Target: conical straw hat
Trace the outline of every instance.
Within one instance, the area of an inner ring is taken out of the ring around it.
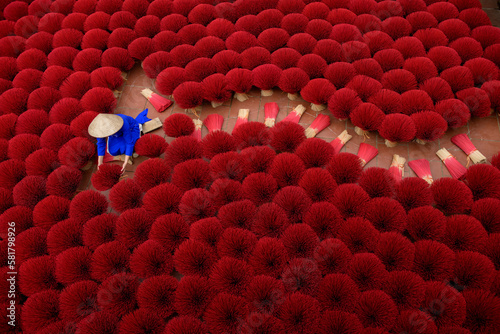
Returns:
[[[94,120],[89,124],[88,131],[90,135],[96,138],[102,138],[110,136],[114,134],[122,128],[124,120],[120,116],[113,114],[100,114],[94,118]]]

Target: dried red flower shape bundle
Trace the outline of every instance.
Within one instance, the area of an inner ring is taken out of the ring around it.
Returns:
[[[174,311],[174,307],[173,303],[175,298],[175,294],[178,284],[176,279],[168,275],[158,275],[147,279],[142,282],[137,291],[137,298],[139,307],[163,317],[169,317]]]
[[[58,254],[56,258],[56,263],[55,276],[57,281],[63,284],[68,285],[81,281],[90,279],[90,265],[92,252],[87,247],[72,247]]]
[[[57,283],[55,280],[55,261],[54,257],[48,255],[44,255],[28,259],[19,266],[19,289],[22,294],[28,297],[42,291],[52,289],[57,289]]]
[[[87,164],[91,163],[92,159],[95,157],[96,151],[95,145],[87,139],[80,137],[75,138],[71,139],[60,148],[58,153],[59,159],[63,165],[75,168],[80,169],[84,168]]]
[[[488,197],[500,199],[500,193],[498,189],[498,185],[500,181],[500,174],[499,170],[492,166],[483,164],[470,166],[465,175],[465,182],[472,192],[475,200],[476,200]]]
[[[281,306],[278,312],[280,318],[283,322],[284,327],[286,331],[299,329],[305,333],[313,333],[318,320],[319,320],[320,306],[317,300],[310,296],[298,292],[294,292],[287,297]]]
[[[46,189],[46,181],[44,177],[40,176],[26,176],[13,187],[13,201],[15,205],[21,205],[26,206],[33,209],[36,205],[36,204],[47,196]]]
[[[480,221],[481,223],[488,233],[499,233],[499,226],[497,221],[495,217],[497,217],[500,211],[500,200],[492,198],[484,198],[476,201],[472,205],[470,215]]]
[[[367,219],[359,217],[355,217],[346,219],[346,223],[342,224],[338,233],[338,237],[349,249],[351,251],[355,253],[366,252],[372,252],[375,250],[380,234]]]
[[[283,47],[275,51],[271,55],[271,63],[277,66],[283,70],[296,67],[299,60],[302,56],[298,51],[292,48],[287,47]]]
[[[376,255],[368,253],[360,253],[354,255],[346,271],[346,272],[357,285],[361,291],[376,290],[380,289],[388,274],[384,265]]]
[[[94,312],[98,310],[97,303],[97,298],[98,284],[90,280],[88,281],[80,281],[69,286],[62,291],[60,297],[60,301],[61,317],[66,320],[78,322]]]
[[[284,230],[288,227],[290,223],[286,213],[281,207],[274,203],[265,203],[260,206],[255,216],[254,221],[251,227],[252,232],[257,236],[261,238],[265,236],[274,237],[280,237]]]
[[[339,153],[333,156],[329,162],[326,168],[335,180],[337,184],[354,183],[358,180],[361,175],[362,171],[362,165],[359,157],[353,154],[352,153]]]
[[[82,238],[83,244],[93,250],[105,243],[113,241],[115,237],[115,229],[116,225],[117,215],[113,214],[105,214],[107,213],[94,217],[88,221],[84,224],[82,234]]]
[[[129,265],[132,273],[142,278],[148,278],[161,275],[167,275],[171,273],[173,269],[173,263],[172,256],[168,253],[165,250],[161,244],[154,240],[147,240],[135,248],[130,258]]]
[[[47,290],[35,294],[28,298],[23,305],[21,316],[22,316],[22,327],[29,331],[38,331],[43,329],[44,327],[54,323],[58,320],[59,314],[59,291],[52,289]]]
[[[214,180],[216,179],[223,178],[230,179],[238,181],[242,181],[249,173],[247,164],[247,160],[241,155],[233,151],[229,151],[231,152],[220,153],[216,155],[212,158],[210,163],[211,175]]]
[[[253,85],[260,89],[262,96],[269,96],[273,94],[272,91],[274,87],[277,87],[280,79],[282,70],[275,65],[271,64],[265,64],[259,66],[252,70],[253,76]]]
[[[187,136],[193,133],[194,129],[194,124],[192,119],[188,116],[184,114],[177,113],[168,117],[163,124],[163,128],[167,136],[178,138],[176,137]]]

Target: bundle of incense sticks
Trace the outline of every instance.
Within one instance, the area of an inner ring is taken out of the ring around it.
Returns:
[[[192,135],[194,137],[200,141],[201,141],[202,137],[201,131],[203,124],[203,122],[199,119],[194,119],[193,122],[195,125],[195,130]]]
[[[392,162],[389,168],[389,174],[393,177],[396,182],[400,182],[402,180],[404,173],[404,165],[406,161],[406,159],[394,153]]]
[[[458,134],[451,138],[452,143],[459,147],[468,157],[468,161],[472,161],[475,164],[482,163],[486,163],[487,159],[482,153],[478,151],[469,138],[466,134]]]
[[[423,179],[430,184],[434,183],[433,182],[433,179],[430,168],[430,164],[428,160],[426,159],[420,159],[416,160],[413,160],[408,162],[408,164],[413,171],[414,171],[417,176]]]
[[[453,178],[458,179],[462,179],[467,171],[467,169],[457,161],[455,157],[444,148],[442,148],[436,152],[436,154],[441,160],[443,162]]]
[[[148,100],[159,113],[163,112],[170,107],[173,103],[172,101],[165,98],[155,93],[151,90],[147,88],[141,91],[141,93],[144,97],[148,99]]]
[[[234,128],[233,131],[240,126],[240,125],[248,122],[249,113],[249,109],[240,109],[239,111],[237,120]]]
[[[342,148],[352,137],[352,135],[348,134],[347,130],[344,130],[337,138],[330,142],[330,143],[334,149],[335,154],[338,154]]]
[[[326,115],[322,114],[319,114],[312,123],[305,131],[306,137],[308,138],[312,138],[314,137],[320,132],[326,128],[331,124],[330,117]]]
[[[371,145],[365,143],[361,143],[358,151],[357,155],[360,159],[363,167],[369,162],[378,154],[378,150],[374,147]]]
[[[207,116],[203,122],[203,123],[207,128],[210,132],[223,129],[222,128],[222,127],[224,119],[221,115],[217,114],[211,114]]]
[[[274,102],[269,102],[271,103],[267,103],[264,105],[265,117],[265,125],[268,127],[273,127],[275,124],[276,118],[279,111],[278,103]]]
[[[304,106],[299,104],[282,120],[284,121],[288,121],[296,123],[299,123],[299,121],[306,109]]]

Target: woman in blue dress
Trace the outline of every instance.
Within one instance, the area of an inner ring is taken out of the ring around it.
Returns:
[[[134,152],[134,148],[136,141],[140,138],[142,129],[142,124],[150,120],[147,116],[148,108],[138,115],[135,119],[129,116],[121,114],[98,114],[90,124],[88,130],[89,134],[97,139],[98,167],[102,164],[106,151],[113,156],[122,156],[124,161],[122,168],[123,173],[127,164],[132,162],[132,156]]]

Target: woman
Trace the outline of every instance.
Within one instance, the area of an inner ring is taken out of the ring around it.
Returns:
[[[150,120],[147,116],[148,108],[138,115],[135,119],[129,116],[121,114],[98,114],[90,124],[88,130],[89,134],[97,139],[98,167],[102,165],[106,151],[113,156],[120,156],[124,162],[122,168],[122,173],[128,163],[132,164],[132,155],[134,151],[135,142],[140,138],[142,129],[142,124]]]

